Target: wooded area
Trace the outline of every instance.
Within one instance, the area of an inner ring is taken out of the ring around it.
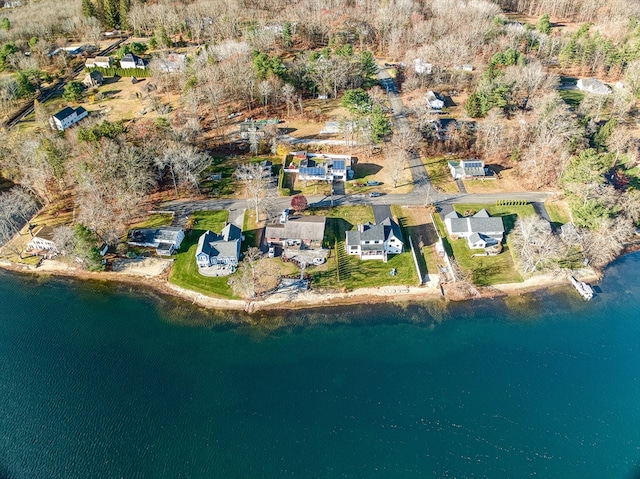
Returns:
[[[187,0],[180,2],[165,0],[27,0],[23,6],[0,11],[0,112],[7,117],[21,102],[32,101],[38,90],[67,75],[78,62],[59,50],[73,41],[95,46],[109,30],[129,31],[139,44],[118,52],[116,58],[133,51],[150,59],[147,76],[153,87],[147,94],[161,116],[156,120],[136,119],[130,122],[109,122],[93,116],[63,134],[50,130],[47,104],[35,104],[35,128],[0,131],[0,173],[32,194],[36,202],[47,204],[72,194],[78,220],[107,242],[117,241],[150,193],[169,190],[174,197],[200,193],[201,174],[211,164],[211,152],[229,147],[223,128],[232,112],[305,118],[303,104],[310,99],[343,97],[342,104],[349,113],[342,122],[361,146],[383,148],[395,183],[410,154],[435,155],[444,153],[478,156],[504,167],[516,169],[523,185],[531,189],[562,188],[569,200],[576,226],[591,231],[610,231],[612,220],[627,234],[638,221],[638,170],[637,98],[640,94],[640,4],[623,0],[435,0],[378,2],[370,0],[235,1]],[[404,94],[432,89],[465,97],[464,111],[441,132],[433,129],[440,116],[424,101],[415,101],[407,109],[416,131],[392,133],[385,92],[376,86],[377,57],[396,62],[396,82]],[[587,95],[572,104],[566,92],[573,94],[576,77],[595,77],[611,83],[622,82],[608,95]],[[190,48],[185,69],[169,74],[163,66],[171,49]],[[266,128],[264,139],[251,144],[252,153],[278,150],[277,133]],[[178,95],[179,109],[163,114],[164,95]],[[118,74],[115,67],[100,69],[105,76]]]

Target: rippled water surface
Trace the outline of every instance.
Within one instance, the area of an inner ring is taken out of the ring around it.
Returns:
[[[405,478],[513,478],[533,476],[548,478],[640,478],[640,258],[640,254],[626,256],[609,269],[596,299],[586,304],[568,288],[523,297],[452,304],[435,303],[404,308],[369,306],[259,318],[258,325],[231,326],[222,315],[204,314],[187,305],[114,286],[32,278],[0,273],[0,478]]]

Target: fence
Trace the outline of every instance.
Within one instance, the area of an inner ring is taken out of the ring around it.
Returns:
[[[416,250],[415,250],[411,236],[409,236],[409,242],[417,273],[419,281],[419,285],[423,285],[425,282],[424,277],[422,273],[417,255]]]

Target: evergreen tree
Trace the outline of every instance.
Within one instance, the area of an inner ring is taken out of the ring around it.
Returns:
[[[286,48],[290,48],[293,44],[292,37],[292,28],[291,23],[287,21],[287,22],[284,23],[283,30],[282,38],[283,42],[283,46]]]
[[[4,17],[0,22],[0,28],[7,31],[10,30],[11,26],[10,21],[8,18]]]
[[[548,35],[549,34],[551,33],[551,25],[550,18],[548,14],[544,14],[540,19],[536,25],[536,29],[540,32]]]
[[[120,25],[119,6],[116,2],[116,0],[104,0],[103,6],[104,12],[104,22],[106,27],[110,29],[114,29]]]
[[[119,11],[120,28],[124,29],[128,29],[128,15],[130,7],[130,0],[120,0]]]
[[[96,9],[92,1],[93,0],[82,0],[82,12],[83,16],[88,17],[96,17]]]

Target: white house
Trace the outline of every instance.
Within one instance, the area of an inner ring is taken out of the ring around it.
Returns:
[[[470,160],[453,161],[449,161],[448,164],[453,179],[484,178],[486,174],[485,166],[483,161],[476,159],[468,159]]]
[[[577,88],[582,91],[594,94],[607,95],[612,92],[611,88],[607,85],[594,78],[586,78],[584,79],[579,79],[577,82]]]
[[[195,255],[197,264],[199,268],[200,273],[209,276],[225,276],[233,273],[236,269],[239,261],[241,244],[243,238],[241,229],[231,223],[227,223],[219,235],[210,231],[206,231],[199,239]]]
[[[102,73],[96,70],[94,70],[87,74],[83,80],[82,83],[88,88],[96,87],[102,85],[104,80]]]
[[[146,69],[146,65],[143,59],[131,53],[127,53],[129,54],[124,55],[120,61],[120,67],[123,69]]]
[[[470,249],[487,248],[485,247],[496,245],[501,243],[504,235],[504,225],[501,217],[491,217],[484,208],[472,216],[461,217],[455,210],[445,216],[444,220],[448,233],[452,239],[462,238],[466,238]]]
[[[87,59],[85,62],[85,67],[90,68],[96,67],[101,68],[110,68],[112,64],[112,58],[108,56],[95,56],[97,57]]]
[[[444,106],[444,102],[441,96],[436,93],[432,91],[428,91],[426,94],[426,99],[430,108],[436,111],[441,111]]]
[[[414,69],[417,74],[431,74],[433,69],[433,65],[430,63],[428,63],[423,60],[417,57],[414,61]]]
[[[168,256],[174,253],[180,246],[185,237],[184,232],[181,228],[175,227],[163,227],[161,228],[153,228],[133,230],[131,233],[131,240],[127,242],[130,245],[155,248],[158,255],[163,255]]]
[[[67,107],[50,117],[50,124],[52,128],[61,131],[65,130],[74,124],[80,121],[84,118],[88,116],[88,112],[82,107],[75,108]]]
[[[26,251],[34,256],[37,255],[44,256],[46,259],[57,255],[59,251],[56,244],[53,240],[53,228],[45,226],[35,232],[33,236],[26,246]]]
[[[321,154],[317,153],[308,153],[304,151],[292,152],[287,156],[286,163],[284,170],[285,173],[298,173],[298,180],[309,181],[322,181],[331,182],[335,180],[340,181],[345,181],[354,177],[353,167],[356,163],[357,159],[349,155]],[[298,161],[297,166],[294,161]]]
[[[357,255],[361,260],[374,259],[380,259],[386,262],[388,254],[398,254],[404,252],[404,245],[400,229],[397,223],[396,223],[388,217],[376,225],[369,223],[358,225],[356,230],[346,232],[346,247],[348,255]]]

